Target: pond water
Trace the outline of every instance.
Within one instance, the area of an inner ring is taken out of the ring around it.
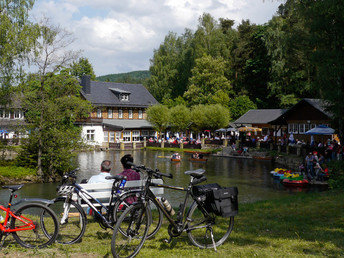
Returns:
[[[177,186],[187,186],[190,180],[190,176],[185,175],[184,171],[202,168],[206,170],[207,183],[218,183],[222,186],[237,186],[239,190],[239,203],[261,200],[272,199],[287,195],[295,191],[273,183],[269,172],[275,168],[270,161],[266,161],[249,159],[237,159],[224,157],[206,156],[209,160],[205,163],[197,163],[189,161],[191,154],[185,153],[181,153],[181,162],[171,162],[169,158],[172,152],[154,151],[141,151],[112,151],[86,152],[79,154],[77,161],[80,171],[78,171],[78,183],[84,178],[88,178],[95,174],[99,173],[102,160],[107,159],[111,160],[113,164],[112,174],[118,174],[123,170],[119,159],[125,154],[130,153],[133,155],[135,164],[143,164],[151,168],[158,168],[162,173],[173,173],[173,179],[164,179],[166,184]],[[44,184],[26,184],[18,193],[18,199],[22,198],[35,197],[50,199],[56,197],[56,188],[58,183]],[[169,190],[165,189],[166,196],[173,206],[178,206],[184,197],[185,192]],[[0,202],[5,204],[8,200],[9,191],[1,189],[0,192]]]

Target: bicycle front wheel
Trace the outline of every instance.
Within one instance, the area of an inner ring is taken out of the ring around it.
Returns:
[[[54,203],[48,206],[56,213],[60,228],[59,233],[57,238],[57,242],[63,244],[72,244],[80,241],[84,234],[86,229],[87,220],[86,215],[83,209],[79,204],[69,198],[68,202],[65,197],[60,197],[55,199],[54,198]]]
[[[18,209],[14,214],[20,218],[12,217],[10,228],[17,230],[12,233],[15,240],[22,246],[28,248],[42,248],[55,242],[58,235],[59,228],[59,224],[57,218],[55,214],[51,209],[44,205],[39,203],[31,203],[25,205]]]
[[[128,192],[122,195],[119,200],[117,200],[114,206],[113,215],[113,221],[115,221],[116,222],[126,209],[134,203],[136,203],[137,199],[141,192],[137,192],[133,191],[135,192]],[[147,236],[147,240],[153,237],[159,230],[162,224],[163,218],[163,214],[161,210],[155,204],[149,196],[148,201],[148,205],[150,208],[150,214],[149,218],[151,219],[150,224],[149,231]]]
[[[194,202],[191,207],[189,212],[188,219],[190,221],[187,226],[187,230],[188,236],[191,242],[195,245],[200,248],[213,248],[214,246],[218,246],[222,244],[229,236],[232,231],[234,224],[234,217],[223,218],[214,214],[209,214],[209,217],[206,217],[202,212],[196,202]]]
[[[149,225],[149,212],[143,203],[139,203],[130,206],[126,209],[118,220],[115,227],[111,243],[111,247],[112,253],[114,257],[133,257],[138,254],[144,243],[148,233]],[[124,234],[122,233],[124,230]]]

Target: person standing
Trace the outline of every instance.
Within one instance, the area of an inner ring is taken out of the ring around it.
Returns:
[[[311,152],[306,156],[305,160],[307,172],[307,176],[309,180],[313,180],[314,176],[314,158],[312,154],[312,152]]]

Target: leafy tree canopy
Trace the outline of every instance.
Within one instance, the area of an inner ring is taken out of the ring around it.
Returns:
[[[95,80],[96,78],[93,68],[91,64],[87,58],[79,58],[78,61],[74,61],[71,65],[71,74],[75,76],[80,79],[84,75],[89,75],[91,79],[91,80]]]

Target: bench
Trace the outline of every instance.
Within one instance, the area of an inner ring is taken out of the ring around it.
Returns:
[[[102,183],[101,183],[80,184],[92,197],[99,200],[103,205],[108,206],[109,204],[109,199],[110,199],[113,182],[109,181],[110,182]],[[139,188],[144,186],[146,182],[145,180],[137,180],[133,181],[127,181],[124,188],[124,192],[130,190],[134,188]],[[150,187],[151,191],[156,195],[162,195],[164,192],[164,188],[160,187]],[[77,195],[74,192],[72,199],[77,202],[84,208],[89,206],[82,201],[84,200],[79,199]],[[161,179],[152,179],[152,182],[155,183],[159,184],[163,184],[163,180]],[[93,203],[95,207],[100,206],[98,203]]]

